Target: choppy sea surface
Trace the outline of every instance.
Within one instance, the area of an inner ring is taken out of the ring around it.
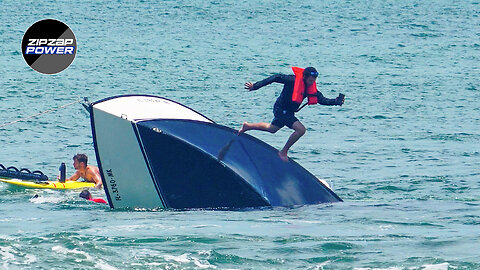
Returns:
[[[290,73],[290,66],[315,66],[320,73],[317,83],[323,95],[333,98],[340,92],[347,95],[343,107],[312,106],[304,109],[297,115],[308,131],[291,150],[290,156],[318,177],[327,180],[345,203],[239,211],[114,210],[78,198],[78,191],[52,191],[19,189],[0,183],[0,269],[412,269],[480,269],[480,42],[480,2],[476,0],[454,1],[267,1],[20,1],[0,0],[0,124],[16,120],[87,97],[92,101],[120,94],[154,94],[179,101],[226,126],[237,128],[244,122],[272,121],[272,105],[283,87],[275,84],[250,93],[243,89],[243,82],[260,80],[274,73]],[[61,162],[67,162],[68,174],[72,174],[71,157],[76,153],[87,153],[92,164],[96,164],[88,115],[79,103],[42,116],[0,128],[0,164],[39,169],[52,176],[56,175]],[[42,75],[31,69],[23,59],[20,46],[23,34],[36,21],[49,18],[64,21],[76,35],[78,47],[76,58],[70,67],[58,75]],[[254,131],[249,133],[280,149],[292,131],[283,129],[274,135]],[[94,191],[94,197],[105,197],[104,191]]]

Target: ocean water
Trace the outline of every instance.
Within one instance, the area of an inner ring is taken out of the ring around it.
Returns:
[[[119,94],[155,94],[179,101],[226,126],[237,128],[244,122],[272,121],[272,105],[283,86],[275,84],[250,93],[243,89],[243,82],[260,80],[274,73],[290,73],[290,66],[315,66],[320,74],[317,83],[323,95],[334,98],[340,92],[347,95],[343,107],[312,106],[304,109],[297,115],[307,128],[307,134],[291,149],[290,156],[320,178],[327,180],[345,203],[238,211],[115,210],[80,199],[77,191],[50,191],[17,189],[0,183],[0,269],[406,269],[480,269],[480,69],[480,2],[476,0],[454,1],[379,1],[231,1],[0,1],[0,124],[16,120],[87,97],[92,101]],[[52,113],[0,128],[0,164],[37,169],[56,176],[60,162],[67,162],[67,174],[72,173],[71,158],[76,152],[86,153],[96,164],[88,115],[78,103]],[[68,69],[56,75],[42,75],[30,69],[23,59],[20,46],[24,32],[36,21],[49,18],[63,21],[74,31],[78,45],[76,59]],[[280,149],[292,131],[283,129],[274,135],[254,131],[249,133]],[[103,191],[94,191],[94,197],[105,197]]]

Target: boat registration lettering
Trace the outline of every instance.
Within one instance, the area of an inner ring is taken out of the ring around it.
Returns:
[[[111,189],[113,194],[115,195],[114,197],[116,201],[121,201],[122,199],[119,193],[118,187],[116,183],[116,182],[112,169],[107,169],[109,170],[106,170],[110,186]]]

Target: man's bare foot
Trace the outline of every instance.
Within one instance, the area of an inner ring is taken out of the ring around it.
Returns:
[[[287,153],[282,152],[284,151],[279,151],[278,153],[279,157],[283,160],[281,161],[288,162],[289,160],[287,154]]]
[[[239,135],[249,130],[250,128],[248,123],[246,122],[244,122],[242,128],[238,131],[238,135]]]

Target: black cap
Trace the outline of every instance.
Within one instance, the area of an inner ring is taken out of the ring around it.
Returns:
[[[318,74],[317,70],[313,67],[308,67],[304,69],[303,73],[303,77],[305,78],[310,77],[312,76],[316,78],[318,75]]]

